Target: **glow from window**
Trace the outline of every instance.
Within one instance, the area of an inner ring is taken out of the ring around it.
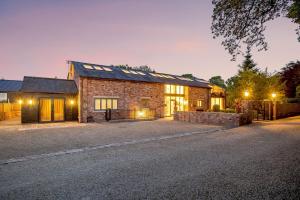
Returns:
[[[134,74],[138,74],[138,73],[132,70],[128,70],[130,71],[130,73]]]
[[[99,111],[109,109],[114,109],[112,110],[118,109],[118,99],[110,98],[95,98],[94,101],[95,99],[94,103],[94,107],[95,111]]]
[[[121,70],[125,73],[130,74],[130,71],[126,70]]]
[[[141,72],[136,72],[139,74],[145,76],[143,75],[147,75]]]
[[[93,67],[97,70],[104,70],[99,66],[95,66]]]
[[[106,71],[112,71],[112,69],[105,67],[101,67]]]
[[[85,64],[83,65],[85,69],[95,69],[90,65]]]

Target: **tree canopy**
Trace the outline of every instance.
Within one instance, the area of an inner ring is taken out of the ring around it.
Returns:
[[[221,76],[214,76],[210,78],[209,81],[211,83],[223,88],[226,88],[225,82],[224,79],[223,80]]]
[[[280,74],[282,82],[285,82],[286,87],[285,88],[285,93],[288,98],[292,98],[296,96],[296,89],[299,84],[300,86],[300,61],[296,61],[298,62],[291,62],[281,69]]]
[[[150,67],[146,65],[144,65],[133,67],[126,64],[127,65],[118,65],[117,67],[128,70],[138,70],[146,72],[155,72],[155,70]]]
[[[211,28],[214,38],[221,37],[223,38],[222,44],[229,53],[233,56],[234,61],[237,55],[242,53],[243,43],[250,51],[252,47],[258,47],[259,50],[267,50],[268,45],[264,33],[266,27],[265,23],[269,21],[281,16],[285,16],[291,19],[295,23],[299,25],[296,31],[300,43],[300,0],[211,0],[214,7],[212,18],[213,19]]]
[[[251,59],[250,65],[248,61],[250,56],[245,56],[245,59],[242,65],[239,65],[240,69],[237,74],[227,80],[226,83],[227,87],[226,92],[227,104],[232,108],[235,104],[235,100],[239,100],[244,98],[243,94],[246,91],[248,91],[250,95],[247,99],[259,100],[270,99],[270,93],[276,92],[279,99],[284,96],[283,88],[284,90],[284,83],[281,82],[280,74],[276,73],[269,73],[267,69],[263,71],[255,68],[254,61]],[[253,67],[248,68],[252,65]]]

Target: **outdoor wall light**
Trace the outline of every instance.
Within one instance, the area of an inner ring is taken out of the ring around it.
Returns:
[[[31,105],[33,104],[33,100],[29,99],[31,100],[28,100],[28,104]]]
[[[250,95],[248,91],[245,91],[244,94],[245,97],[249,97],[249,95]]]
[[[74,100],[70,100],[70,104],[73,105],[74,105],[75,101],[74,103]]]
[[[273,93],[271,94],[272,98],[276,98],[277,94],[275,93]]]

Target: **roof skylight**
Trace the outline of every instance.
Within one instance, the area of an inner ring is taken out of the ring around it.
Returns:
[[[85,64],[83,65],[85,69],[95,69],[90,65]]]
[[[145,73],[137,71],[138,74],[143,75],[147,75]]]
[[[184,77],[177,77],[178,79],[188,81],[194,81],[192,79]]]
[[[112,69],[105,67],[101,67],[106,71],[112,71]]]
[[[138,73],[132,70],[129,70],[130,73],[134,74],[138,74]]]
[[[129,74],[130,74],[130,71],[122,69],[123,72]]]
[[[97,70],[104,70],[99,66],[92,66]]]

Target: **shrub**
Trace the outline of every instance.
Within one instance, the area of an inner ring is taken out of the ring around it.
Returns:
[[[215,112],[220,112],[220,105],[216,104],[214,104],[212,109],[214,113]]]

